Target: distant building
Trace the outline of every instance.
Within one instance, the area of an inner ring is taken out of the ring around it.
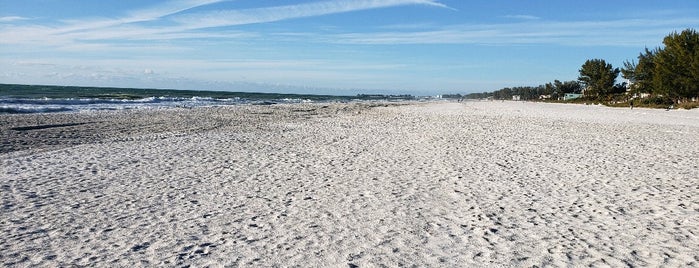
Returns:
[[[512,100],[515,101],[519,101],[521,99],[520,95],[512,95]]]
[[[626,92],[630,92],[633,88],[634,84],[634,82],[629,79],[626,79]]]
[[[539,98],[540,100],[544,100],[552,98],[551,97],[551,95],[540,95]]]
[[[569,93],[565,93],[564,97],[563,98],[564,101],[571,100],[579,98],[583,96],[583,94]]]

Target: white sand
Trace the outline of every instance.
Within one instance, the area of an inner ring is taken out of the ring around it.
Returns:
[[[333,112],[311,112],[303,116],[289,116],[297,106],[253,108],[260,114],[225,125],[188,131],[192,126],[156,133],[133,132],[126,137],[0,154],[1,173],[0,263],[4,266],[218,266],[387,267],[406,266],[460,267],[487,266],[663,266],[676,267],[699,266],[699,111],[673,111],[509,102],[467,102],[463,103],[436,103],[348,110],[343,106],[333,106]],[[225,118],[250,108],[206,109],[190,112]],[[158,117],[161,124],[176,124],[180,112]],[[15,132],[4,130],[8,141]]]

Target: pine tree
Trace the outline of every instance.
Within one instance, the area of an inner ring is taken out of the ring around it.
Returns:
[[[652,78],[655,93],[662,94],[674,99],[695,97],[699,96],[699,33],[692,29],[687,29],[678,34],[676,32],[669,35],[664,39],[663,43],[665,47],[658,51],[654,59],[653,80]]]
[[[659,49],[650,50],[646,47],[644,52],[639,54],[638,59],[638,63],[634,73],[635,77],[634,85],[634,89],[636,92],[647,93],[653,93],[653,81],[655,65],[654,61]]]
[[[578,80],[584,84],[586,88],[584,92],[585,95],[598,97],[606,95],[612,92],[616,78],[621,71],[617,68],[613,68],[612,65],[607,63],[601,59],[591,59],[593,60],[588,60],[584,63],[579,71],[580,73]]]

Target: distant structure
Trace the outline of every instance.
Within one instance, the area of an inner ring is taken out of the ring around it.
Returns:
[[[512,100],[515,101],[520,101],[521,97],[520,95],[512,95]]]
[[[579,98],[583,96],[583,94],[569,93],[565,93],[564,97],[563,98],[564,101],[571,100]]]
[[[626,79],[626,92],[630,92],[633,88],[634,84],[634,82],[629,79]]]

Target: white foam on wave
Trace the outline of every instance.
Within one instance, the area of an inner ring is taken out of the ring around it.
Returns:
[[[260,103],[264,101],[256,101],[238,98],[215,99],[217,98],[195,96],[191,97],[173,97],[161,96],[157,97],[153,96],[139,99],[112,99],[90,98],[39,98],[35,99],[25,98],[0,98],[0,113],[44,113],[67,112],[74,112],[100,110],[150,109],[183,107],[187,108],[248,104]],[[295,103],[308,102],[307,100],[297,99],[281,99],[279,100],[266,100],[265,103],[269,102],[274,103]]]

